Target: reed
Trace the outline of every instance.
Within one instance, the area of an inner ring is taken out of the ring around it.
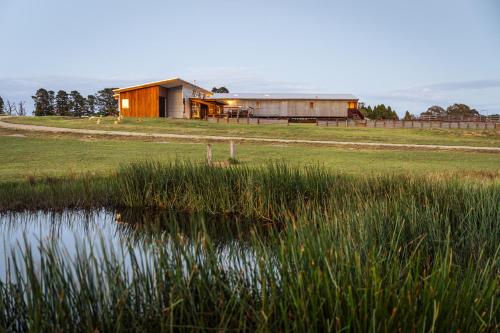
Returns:
[[[420,331],[494,332],[500,329],[499,283],[500,261],[500,189],[497,183],[470,182],[452,178],[367,176],[357,177],[330,173],[319,167],[298,169],[277,164],[259,168],[231,166],[225,168],[183,163],[162,164],[151,162],[122,167],[115,175],[88,186],[89,178],[41,184],[33,200],[49,194],[60,203],[70,202],[74,205],[147,208],[153,210],[190,213],[186,216],[207,216],[190,223],[176,217],[166,221],[167,231],[155,218],[145,215],[143,223],[157,226],[154,241],[135,241],[116,248],[101,241],[100,245],[79,244],[76,256],[72,257],[56,242],[43,242],[33,249],[27,242],[20,252],[13,253],[7,276],[0,282],[0,327],[12,331],[227,331]],[[244,242],[231,241],[234,235],[245,235]],[[221,235],[226,235],[225,250],[221,249]],[[229,223],[220,222],[221,217],[229,219]],[[55,189],[71,191],[59,193]]]
[[[381,231],[380,218],[385,214],[375,210],[364,214],[355,211],[332,217],[316,212],[290,222],[289,226],[281,230],[271,228],[266,236],[251,230],[243,246],[230,242],[223,254],[202,220],[197,222],[197,229],[184,233],[185,227],[170,223],[170,231],[155,241],[114,248],[102,242],[99,246],[79,244],[78,253],[73,259],[55,242],[40,243],[36,249],[26,244],[21,254],[14,254],[8,277],[0,285],[0,326],[11,331],[162,331],[225,330],[292,331],[461,331],[487,332],[499,329],[498,281],[499,257],[498,233],[492,230],[485,236],[479,226],[469,228],[470,238],[463,239],[449,226],[443,228],[439,221],[395,218],[386,220]],[[494,249],[493,254],[474,244],[479,237],[484,247]],[[223,227],[214,233],[224,233]],[[416,223],[424,225],[416,229]]]

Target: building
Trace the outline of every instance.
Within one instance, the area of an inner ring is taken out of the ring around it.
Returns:
[[[161,117],[195,119],[204,119],[208,117],[250,117],[273,118],[315,119],[319,118],[330,119],[342,119],[362,116],[358,109],[358,99],[350,94],[257,94],[241,93],[213,94],[209,91],[179,78],[176,78],[123,88],[114,90],[115,96],[119,103],[120,114],[125,117]]]
[[[267,118],[345,118],[349,117],[349,110],[357,110],[357,105],[358,99],[354,96],[350,94],[274,94],[231,93],[227,94],[215,94],[208,97],[208,100],[213,101],[225,102],[225,110],[228,110],[230,114],[241,112],[250,114],[254,117]]]

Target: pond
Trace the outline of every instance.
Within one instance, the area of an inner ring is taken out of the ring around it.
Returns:
[[[239,269],[241,257],[245,258],[246,263],[255,261],[255,254],[248,241],[251,234],[249,230],[251,224],[233,219],[216,219],[203,216],[184,215],[166,212],[149,212],[133,210],[119,211],[102,210],[92,212],[77,210],[66,210],[59,212],[38,211],[34,212],[15,212],[0,214],[0,281],[5,278],[14,261],[21,262],[28,251],[32,255],[36,264],[40,257],[40,247],[52,246],[63,252],[65,260],[74,261],[81,253],[102,257],[111,250],[123,254],[124,268],[130,265],[130,252],[142,258],[144,254],[146,259],[151,253],[159,248],[178,252],[180,248],[204,260],[202,251],[198,253],[199,248],[205,245],[207,238],[216,253],[220,264],[227,269]]]

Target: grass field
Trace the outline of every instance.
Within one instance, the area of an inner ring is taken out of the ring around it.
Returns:
[[[219,124],[204,121],[165,119],[148,119],[128,118],[124,119],[118,124],[114,124],[115,118],[103,118],[98,125],[95,120],[58,117],[16,117],[3,120],[8,122],[17,123],[83,129],[95,129],[115,131],[131,131],[149,133],[164,133],[210,135],[273,138],[342,141],[394,143],[419,144],[482,146],[500,147],[500,131],[490,130],[438,129],[394,129],[372,128],[346,128],[318,127],[313,124],[265,125]]]
[[[0,212],[77,209],[96,211],[148,210],[144,218],[158,238],[114,247],[100,241],[107,248],[103,255],[75,244],[78,254],[73,259],[55,238],[18,248],[4,280],[0,280],[0,331],[73,331],[75,327],[85,331],[239,331],[417,331],[490,332],[498,330],[500,307],[498,301],[500,166],[498,153],[393,149],[355,149],[308,145],[287,145],[244,143],[237,145],[238,165],[228,164],[228,144],[213,143],[215,167],[205,165],[206,142],[169,141],[20,131],[0,129]],[[459,132],[409,131],[342,129],[350,134],[365,133],[372,141],[377,133],[395,135],[391,140],[409,140],[412,135],[435,144],[438,137],[464,146],[472,141],[459,140]],[[288,127],[258,127],[267,134],[292,135],[295,129],[314,136],[324,131],[309,124]],[[170,233],[150,214],[161,211],[193,218],[193,227],[175,219],[168,222]],[[200,122],[180,122],[177,132],[189,132],[188,126],[213,135],[211,124]],[[160,122],[126,124],[121,129],[144,131],[144,126],[161,126]],[[228,239],[227,253],[222,253],[210,230]],[[477,145],[483,140],[496,144],[497,134],[470,138]],[[237,230],[234,235],[225,230],[224,219]],[[67,120],[82,125],[97,126],[88,120]],[[229,131],[243,127],[216,127],[216,131]],[[225,265],[225,260],[237,263],[233,266]],[[66,120],[43,119],[58,123]],[[113,127],[106,118],[103,125]]]
[[[148,159],[162,161],[183,160],[204,161],[207,147],[202,143],[189,143],[177,141],[165,142],[153,142],[137,140],[105,139],[81,135],[60,135],[24,132],[0,129],[0,166],[1,182],[25,180],[29,176],[41,177],[46,176],[64,176],[85,173],[105,174],[114,171],[121,164]],[[380,173],[385,174],[420,174],[436,173],[445,174],[456,173],[463,176],[484,177],[498,177],[500,171],[499,154],[491,153],[439,151],[397,150],[339,148],[320,146],[256,144],[247,143],[237,145],[237,158],[245,165],[260,165],[273,161],[282,161],[297,166],[312,165],[322,165],[331,170],[352,174]],[[229,157],[228,144],[213,144],[214,161],[226,162]]]

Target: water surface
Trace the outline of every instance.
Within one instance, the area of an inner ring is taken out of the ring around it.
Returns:
[[[31,248],[35,261],[40,257],[36,254],[41,246],[53,245],[63,250],[68,260],[73,260],[83,247],[99,257],[105,249],[121,250],[130,248],[134,251],[154,250],[159,247],[170,249],[181,244],[189,251],[196,251],[201,239],[208,238],[217,252],[221,264],[228,269],[238,269],[239,261],[243,256],[247,260],[254,261],[255,256],[247,241],[250,233],[240,226],[245,224],[235,220],[208,219],[202,216],[187,216],[165,212],[155,213],[140,211],[112,211],[102,210],[91,212],[76,210],[67,210],[59,212],[13,212],[0,215],[0,279],[4,279],[14,257],[18,260],[24,256],[28,248]],[[128,260],[125,255],[124,261],[125,267]]]

